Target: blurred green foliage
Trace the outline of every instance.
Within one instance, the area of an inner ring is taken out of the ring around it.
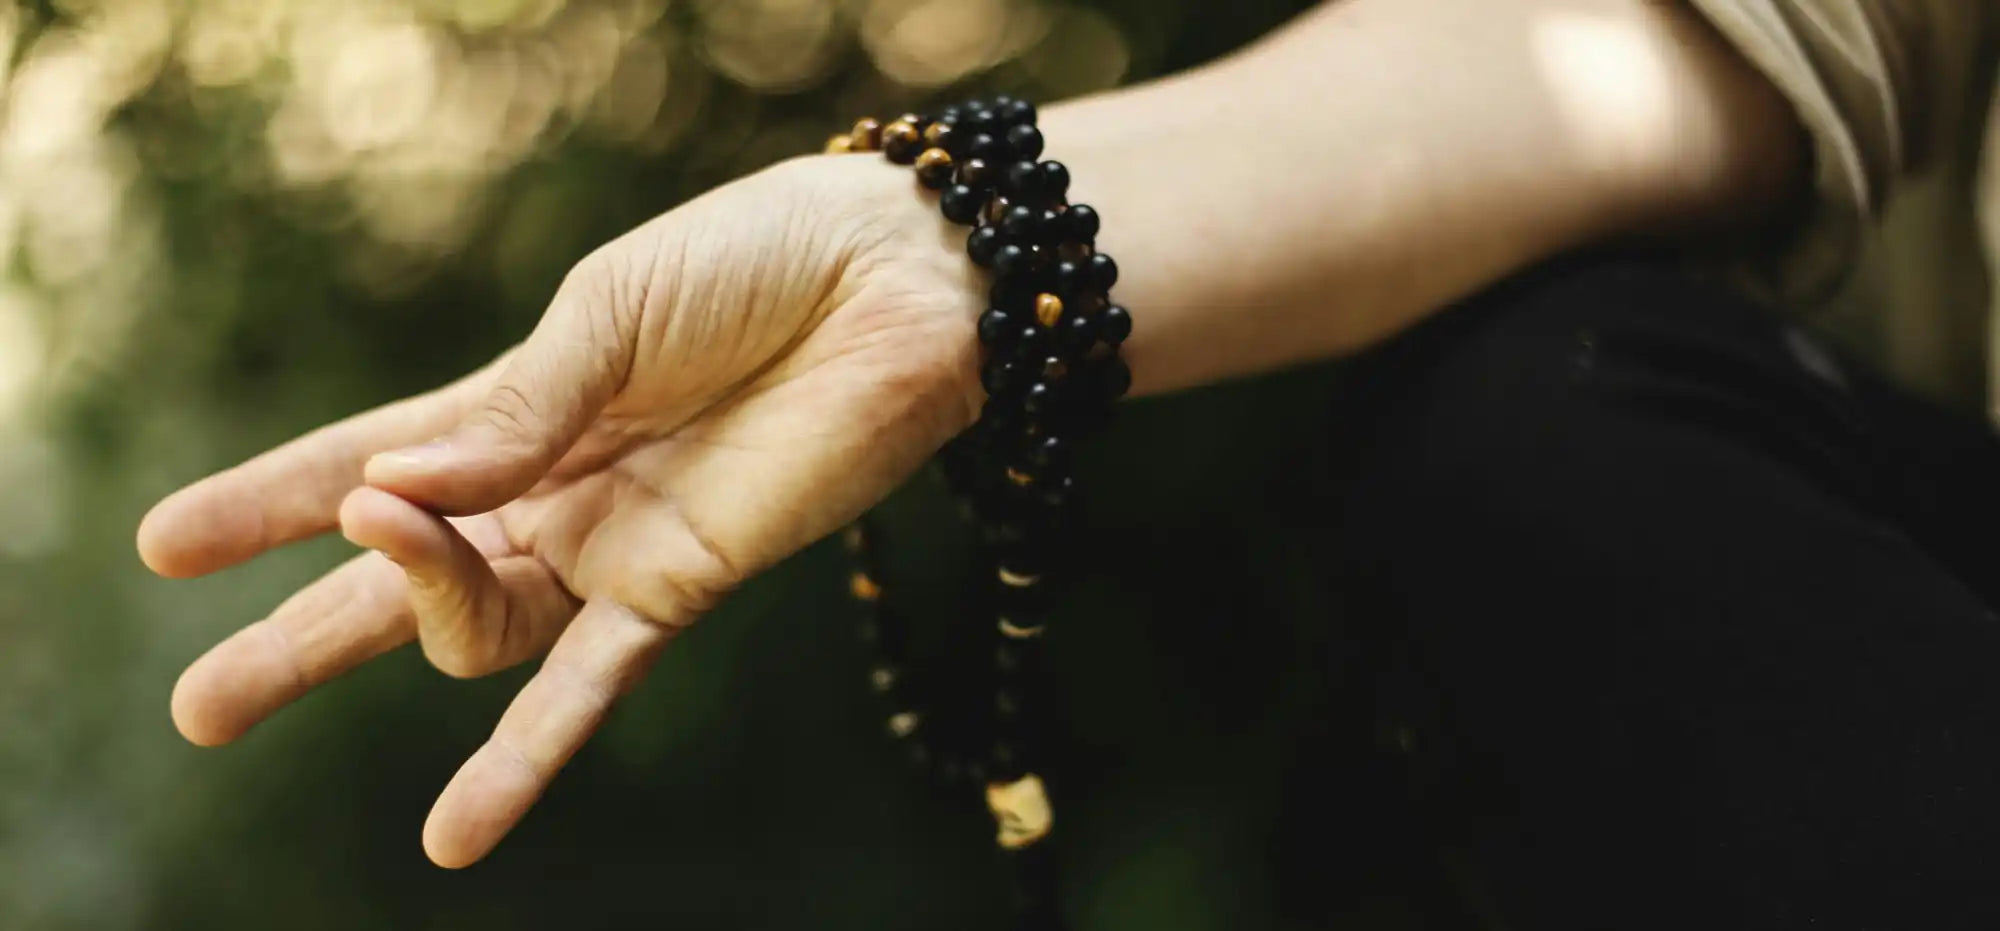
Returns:
[[[1055,99],[1188,66],[1255,38],[1304,4],[1287,0],[683,0],[67,0],[20,4],[0,15],[6,109],[0,133],[0,551],[0,928],[998,928],[1003,894],[984,813],[926,793],[880,741],[834,553],[817,548],[758,581],[676,646],[494,859],[462,874],[429,867],[416,840],[432,795],[484,735],[525,671],[468,684],[445,679],[405,649],[307,698],[228,749],[198,751],[174,736],[165,708],[178,669],[340,558],[343,544],[318,541],[201,582],[163,582],[142,572],[128,543],[139,516],[161,494],[333,418],[449,380],[525,333],[566,268],[596,244],[701,190],[817,144],[849,119],[992,89]],[[1409,927],[1388,848],[1366,846],[1368,799],[1315,754],[1327,728],[1327,602],[1313,526],[1298,511],[1332,458],[1320,439],[1328,377],[1309,372],[1136,406],[1084,468],[1099,497],[1087,546],[1102,562],[1052,642],[1071,749],[1057,777],[1068,909],[1084,929],[1290,928],[1284,916],[1340,914],[1355,928]],[[935,490],[920,485],[894,499],[888,517],[900,536],[952,534]],[[894,568],[912,590],[947,590],[957,569],[952,546],[925,546]]]

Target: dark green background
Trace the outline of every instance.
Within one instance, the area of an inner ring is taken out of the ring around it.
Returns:
[[[775,91],[697,73],[716,4],[677,4],[647,30],[680,49],[674,87],[703,89],[671,143],[639,145],[550,129],[527,155],[482,181],[468,233],[430,250],[374,242],[335,180],[304,185],[274,180],[262,143],[287,63],[231,87],[200,87],[172,60],[121,102],[103,126],[136,164],[121,224],[152,226],[156,251],[114,341],[78,321],[75,302],[47,302],[36,318],[48,356],[79,359],[43,373],[31,406],[0,427],[14,458],[0,522],[39,519],[44,540],[0,556],[0,928],[997,928],[1003,892],[983,811],[927,793],[882,741],[834,549],[821,545],[757,581],[680,642],[491,860],[457,874],[427,864],[417,834],[434,794],[481,739],[528,670],[463,684],[433,672],[407,648],[309,697],[227,749],[196,750],[172,734],[166,700],[180,667],[344,556],[338,541],[318,541],[201,582],[164,582],[143,573],[128,542],[141,513],[157,496],[322,422],[451,379],[527,332],[565,269],[594,245],[704,189],[813,144],[854,116],[1002,89],[1047,99],[1085,90],[1046,62],[1108,54],[1103,44],[1041,38],[1039,71],[1005,61],[944,88],[904,88],[877,74],[864,47],[850,40],[802,86]],[[1336,453],[1322,441],[1329,373],[1306,372],[1134,405],[1082,470],[1096,496],[1083,551],[1097,570],[1050,638],[1068,750],[1056,775],[1067,909],[1082,929],[1397,928],[1417,926],[1428,897],[1359,763],[1318,759],[1329,724],[1330,603],[1312,502]],[[1275,28],[1303,2],[1095,2],[1122,39],[1126,82],[1190,66]],[[893,500],[886,514],[895,535],[941,545],[901,548],[891,573],[905,593],[954,585],[956,526],[922,482]],[[90,26],[105,4],[18,6],[17,69],[40,37]],[[23,249],[9,279],[33,294],[65,293]],[[834,4],[836,29],[855,30],[868,3]],[[412,3],[423,22],[451,3]]]

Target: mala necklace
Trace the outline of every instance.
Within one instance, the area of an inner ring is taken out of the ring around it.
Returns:
[[[1037,161],[1045,146],[1031,102],[1003,96],[945,108],[934,118],[911,114],[886,124],[866,118],[827,144],[828,153],[881,152],[894,164],[913,166],[921,187],[938,192],[941,211],[951,222],[972,227],[965,246],[972,261],[994,273],[990,302],[978,321],[982,383],[989,396],[976,424],[941,450],[936,463],[978,530],[976,563],[992,656],[991,702],[984,708],[948,708],[938,695],[924,694],[910,674],[907,619],[886,602],[867,519],[847,529],[842,538],[856,565],[848,589],[866,610],[861,633],[876,651],[867,684],[892,704],[886,730],[937,783],[979,791],[997,823],[997,841],[1015,872],[1017,927],[1023,931],[1061,929],[1047,839],[1055,826],[1043,765],[1039,673],[1046,620],[1064,582],[1059,552],[1069,537],[1077,503],[1070,456],[1076,442],[1103,429],[1113,403],[1129,389],[1132,376],[1117,351],[1132,329],[1130,313],[1107,297],[1119,274],[1115,261],[1093,248],[1100,221],[1094,208],[1067,203],[1068,169],[1057,161]]]

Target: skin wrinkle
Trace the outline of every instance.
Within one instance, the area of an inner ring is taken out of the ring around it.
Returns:
[[[283,663],[292,680],[288,692],[293,695],[302,695],[309,689],[312,681],[307,674],[290,634],[268,618],[258,623],[265,629],[265,635],[278,655],[283,658]]]
[[[536,616],[574,618],[582,603],[562,584],[558,575],[541,558],[527,554],[517,554],[493,561],[496,578],[500,580],[502,595],[519,590],[524,586],[533,586],[518,597],[504,598],[505,607],[494,659],[494,671],[517,664],[532,656],[532,650],[538,646]],[[526,598],[538,593],[552,595],[557,603],[544,605],[530,604]],[[556,626],[558,631],[568,623],[564,620]]]
[[[538,783],[545,781],[551,776],[545,774],[522,749],[510,739],[496,730],[488,739],[485,746],[492,747],[502,762],[511,765]]]
[[[669,628],[684,629],[714,609],[735,587],[748,578],[748,574],[705,532],[690,519],[677,497],[629,471],[621,469],[616,474],[625,479],[621,491],[637,494],[650,500],[679,524],[696,550],[696,555],[713,563],[711,576],[723,581],[717,584],[698,583],[671,567],[663,566],[653,575],[652,582],[662,585],[667,591],[666,602],[681,607],[682,611],[661,611],[659,617],[652,617],[649,613],[634,611],[637,616]]]
[[[609,708],[624,694],[624,689],[607,686],[586,673],[572,661],[552,655],[540,668],[539,672],[552,675],[551,681],[557,685],[577,691],[583,695],[586,703],[595,708]],[[640,620],[645,621],[644,615],[638,615]]]

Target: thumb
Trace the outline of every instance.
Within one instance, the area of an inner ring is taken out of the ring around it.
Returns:
[[[612,263],[593,257],[578,265],[565,280],[538,327],[497,370],[490,388],[450,432],[425,444],[381,453],[367,461],[365,482],[440,513],[462,515],[488,512],[525,494],[551,470],[625,384],[631,370],[638,306],[621,306],[615,296],[624,293]]]

